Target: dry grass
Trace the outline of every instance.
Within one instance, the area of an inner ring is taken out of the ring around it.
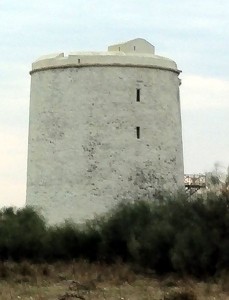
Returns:
[[[192,279],[179,279],[172,275],[165,278],[158,278],[152,275],[143,275],[134,273],[129,266],[118,263],[112,266],[108,266],[97,264],[91,264],[81,261],[82,262],[63,263],[34,265],[24,262],[19,264],[11,263],[0,263],[0,300],[14,300],[18,299],[29,300],[72,300],[76,299],[95,300],[112,300],[116,299],[147,300],[151,299],[160,300],[225,300],[229,299],[229,285],[228,278],[225,274],[217,283],[213,282],[198,282]]]

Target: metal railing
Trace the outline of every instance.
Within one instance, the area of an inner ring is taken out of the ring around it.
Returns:
[[[184,177],[184,181],[186,192],[190,194],[188,195],[191,195],[198,191],[198,190],[202,188],[206,188],[206,175],[204,174],[185,174]]]

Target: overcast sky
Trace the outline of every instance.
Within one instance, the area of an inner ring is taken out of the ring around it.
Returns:
[[[163,0],[159,1],[149,0],[134,1],[124,0],[48,0],[0,0],[0,139],[1,143],[0,152],[0,207],[12,205],[21,206],[25,204],[27,149],[29,106],[30,76],[31,63],[41,55],[56,52],[65,52],[89,50],[106,51],[108,45],[140,37],[146,39],[156,47],[156,54],[168,57],[175,60],[182,71],[181,102],[183,129],[184,163],[186,173],[195,173],[208,171],[212,169],[215,162],[219,162],[225,168],[229,163],[229,30],[229,0]]]

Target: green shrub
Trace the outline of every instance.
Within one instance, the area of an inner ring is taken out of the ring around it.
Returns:
[[[76,257],[79,257],[80,253],[80,233],[77,229],[75,225],[70,223],[66,223],[65,225],[59,226],[50,227],[47,232],[44,240],[45,244],[44,251],[44,255],[47,260],[53,260],[51,261],[60,260],[70,260]]]
[[[120,204],[106,215],[88,222],[82,226],[71,223],[65,223],[64,225],[48,227],[40,216],[30,208],[18,209],[8,208],[0,211],[0,260],[6,260],[54,261],[61,260],[70,260],[82,258],[92,261],[103,261],[110,263],[120,260],[132,263],[144,269],[150,269],[160,274],[168,272],[175,272],[183,274],[190,274],[196,276],[206,276],[213,275],[229,268],[229,198],[228,194],[217,195],[210,193],[204,197],[200,196],[191,201],[183,194],[172,196],[166,196],[146,201],[125,202]],[[4,276],[4,269],[2,264],[1,270]]]
[[[33,210],[30,208],[26,208],[15,210],[12,208],[6,208],[1,211],[0,216],[0,255],[1,259],[14,259],[12,260],[31,259],[37,260],[42,257],[43,251],[43,238],[46,232],[46,228],[44,220]]]

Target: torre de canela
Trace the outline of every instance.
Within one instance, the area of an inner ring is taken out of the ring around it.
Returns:
[[[178,77],[180,72],[175,62],[167,58],[155,55],[155,47],[145,40],[138,38],[120,44],[109,46],[107,52],[75,52],[67,55],[60,53],[41,57],[32,64],[28,153],[27,192],[26,204],[35,207],[43,214],[50,224],[60,223],[66,219],[71,219],[76,222],[82,222],[107,211],[120,201],[143,199],[152,199],[159,190],[174,191],[183,186],[183,160],[180,103],[179,90],[180,81]]]

